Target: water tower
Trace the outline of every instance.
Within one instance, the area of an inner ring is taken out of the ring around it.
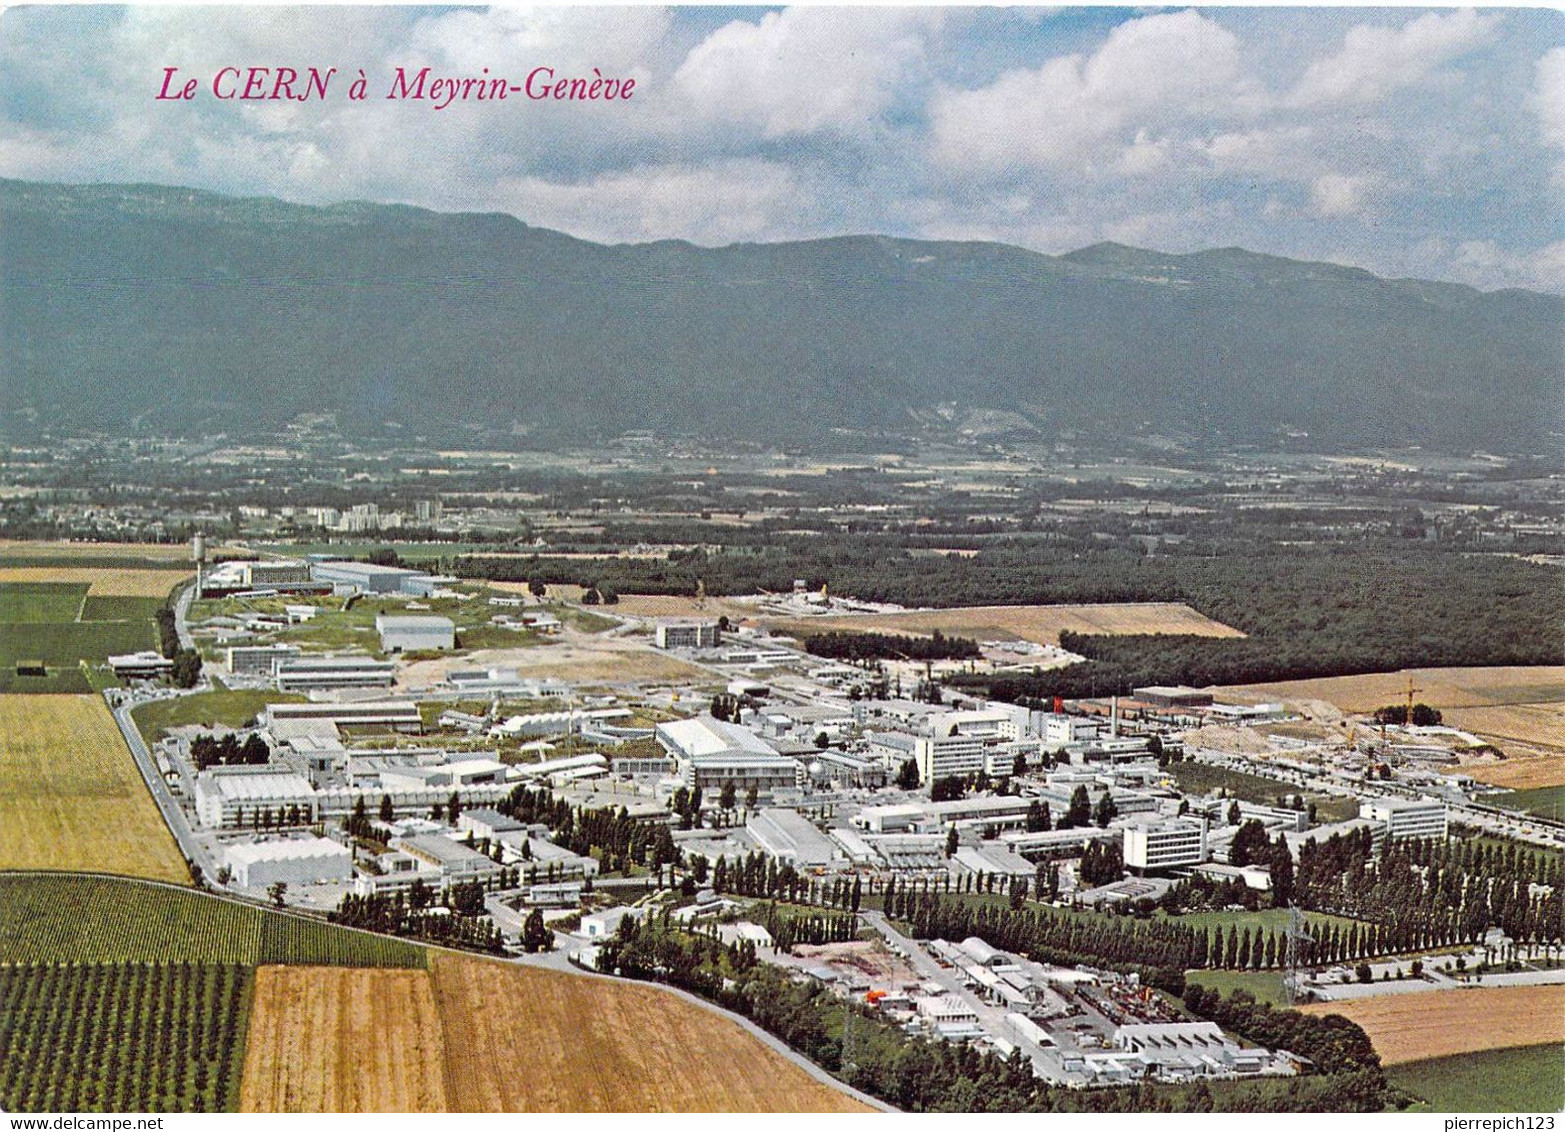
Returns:
[[[201,533],[195,533],[192,542],[192,556],[196,566],[196,582],[195,595],[198,599],[202,594],[203,574],[206,552],[204,537]]]

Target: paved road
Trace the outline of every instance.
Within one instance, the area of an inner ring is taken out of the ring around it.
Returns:
[[[863,913],[864,921],[881,934],[896,953],[905,956],[921,979],[935,982],[974,1011],[981,1026],[993,1037],[1000,1037],[1021,1049],[1039,1075],[1047,1075],[1048,1061],[1043,1047],[1014,1032],[1005,1019],[1006,1010],[987,1001],[964,985],[955,971],[941,966],[919,943],[901,933],[887,921],[881,912],[868,911]]]
[[[114,708],[111,703],[111,711],[153,799],[184,856],[198,865],[209,882],[214,883],[219,867],[210,854],[199,843],[186,816],[158,771],[156,762],[130,715],[133,703]]]
[[[1313,988],[1324,1001],[1341,1001],[1438,990],[1458,991],[1471,987],[1537,986],[1565,983],[1565,968],[1541,971],[1501,972],[1475,977],[1463,982],[1440,976],[1433,979],[1413,979],[1378,981],[1367,984],[1354,983]]]
[[[190,633],[187,620],[195,589],[193,579],[192,583],[181,591],[174,604],[175,622],[179,645],[182,649],[195,649],[195,643]]]

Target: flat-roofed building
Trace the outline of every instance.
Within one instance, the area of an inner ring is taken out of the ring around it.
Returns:
[[[458,881],[475,879],[499,871],[501,866],[483,854],[453,839],[440,834],[424,834],[392,839],[390,846],[438,870],[444,879]]]
[[[764,808],[748,820],[745,828],[764,852],[780,861],[799,867],[825,867],[840,861],[840,854],[836,844],[796,811],[782,808]]]
[[[110,656],[106,659],[116,677],[125,680],[149,680],[172,674],[174,665],[172,660],[163,657],[160,653],[149,650],[132,654]]]
[[[1154,706],[1167,708],[1186,707],[1201,707],[1210,706],[1213,702],[1213,693],[1186,686],[1150,686],[1133,689],[1133,695],[1136,700]]]
[[[281,722],[312,720],[328,721],[338,727],[358,725],[391,727],[397,730],[418,731],[422,729],[422,720],[417,703],[409,700],[379,700],[343,703],[321,702],[268,704],[263,713],[263,722],[269,726]]]
[[[240,579],[245,587],[255,589],[278,585],[294,585],[312,582],[309,564],[302,560],[272,560],[268,561],[250,561],[238,563]]]
[[[654,639],[656,647],[666,649],[698,649],[719,647],[721,643],[721,633],[719,623],[715,620],[672,620],[656,622]]]
[[[376,618],[376,629],[380,636],[381,648],[383,652],[426,651],[449,651],[455,648],[455,624],[449,617],[431,615],[394,615],[379,612]]]
[[[236,676],[255,676],[269,679],[275,677],[279,664],[283,661],[300,655],[299,646],[283,643],[261,645],[235,646],[226,649],[227,668]]]
[[[274,883],[301,886],[325,882],[350,880],[353,874],[351,850],[335,841],[317,836],[297,839],[246,842],[224,846],[223,857],[237,883],[248,888],[263,888]]]
[[[1123,827],[1123,857],[1126,867],[1146,872],[1202,863],[1208,856],[1204,822],[1179,818],[1162,820],[1138,814]]]
[[[1385,824],[1388,834],[1393,840],[1423,838],[1444,838],[1448,831],[1448,812],[1445,804],[1436,800],[1397,798],[1375,798],[1362,800],[1360,804],[1360,817]]]
[[[341,592],[388,593],[400,593],[425,597],[437,584],[431,575],[417,570],[359,562],[339,561],[315,562],[311,567],[311,579],[316,582],[328,583]]]
[[[282,692],[302,692],[364,688],[389,688],[395,679],[395,663],[390,661],[378,661],[365,657],[313,657],[299,656],[280,660],[276,670],[277,687]]]

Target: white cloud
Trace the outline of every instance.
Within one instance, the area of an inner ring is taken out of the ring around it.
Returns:
[[[1221,133],[1203,141],[1194,142],[1194,148],[1210,162],[1215,171],[1226,174],[1261,174],[1269,176],[1300,176],[1303,172],[1301,167],[1309,162],[1306,151],[1316,132],[1310,126],[1280,126]]]
[[[1477,13],[1469,9],[1445,14],[1427,13],[1398,28],[1357,25],[1348,30],[1339,53],[1312,62],[1290,96],[1290,104],[1303,107],[1331,104],[1360,104],[1378,101],[1393,91],[1423,82],[1440,68],[1488,41],[1500,21],[1497,15]]]
[[[1540,137],[1546,145],[1565,151],[1565,48],[1556,47],[1544,54],[1536,63],[1534,85],[1526,104],[1536,117]],[[1557,187],[1565,188],[1565,161],[1561,161],[1554,169],[1554,182]]]
[[[830,130],[853,134],[866,132],[893,103],[905,78],[923,59],[927,38],[938,28],[943,14],[930,8],[901,11],[805,7],[767,13],[757,22],[733,20],[691,50],[672,78],[687,100],[692,116],[754,128],[763,138],[775,139]]]
[[[945,166],[1005,173],[1020,168],[1096,168],[1113,161],[1121,145],[1146,146],[1129,137],[1171,118],[1221,109],[1221,104],[1250,90],[1241,77],[1239,40],[1232,33],[1196,11],[1146,16],[1118,25],[1094,54],[1054,57],[1035,70],[1009,70],[987,87],[974,90],[940,89],[931,104],[933,154]],[[1147,168],[1148,153],[1126,157],[1130,169]]]
[[[1362,210],[1367,179],[1336,173],[1330,173],[1315,179],[1311,186],[1311,202],[1315,213],[1322,217],[1346,217],[1356,215]]]
[[[557,228],[588,239],[611,243],[680,237],[707,245],[776,237],[779,230],[802,234],[813,232],[820,193],[806,190],[792,170],[779,164],[753,159],[695,166],[671,165],[644,166],[605,174],[577,183],[561,183],[538,177],[513,178],[498,186],[497,199],[530,223]]]

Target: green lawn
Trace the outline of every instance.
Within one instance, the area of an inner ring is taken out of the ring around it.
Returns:
[[[1171,764],[1169,768],[1182,790],[1187,793],[1204,794],[1219,789],[1225,790],[1227,796],[1257,804],[1274,805],[1285,795],[1298,792],[1297,788],[1268,778],[1188,760]]]
[[[1480,800],[1484,803],[1506,809],[1515,810],[1558,820],[1565,820],[1565,787],[1557,786],[1513,791],[1502,794],[1486,795]]]
[[[1392,1084],[1423,1101],[1412,1111],[1557,1113],[1565,1108],[1565,1045],[1545,1045],[1471,1053],[1398,1065],[1385,1070]]]
[[[229,727],[238,728],[245,726],[269,703],[304,702],[305,696],[260,689],[256,690],[228,690],[200,693],[147,703],[132,710],[132,718],[148,743],[155,743],[171,729],[192,724],[222,724]]]
[[[89,583],[62,583],[0,582],[0,624],[17,625],[28,623],[69,623],[77,620],[89,588]]]
[[[1217,990],[1226,995],[1237,989],[1246,989],[1259,1001],[1278,1006],[1286,1005],[1282,971],[1243,971],[1195,970],[1186,973],[1187,982],[1199,984],[1204,987]]]

